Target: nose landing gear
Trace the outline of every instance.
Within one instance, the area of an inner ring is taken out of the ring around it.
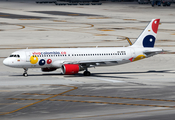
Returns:
[[[29,75],[27,73],[28,69],[29,68],[24,68],[24,71],[23,76],[26,77]]]

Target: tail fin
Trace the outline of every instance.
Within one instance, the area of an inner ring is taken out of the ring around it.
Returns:
[[[154,47],[154,45],[156,38],[157,33],[160,19],[152,19],[152,20],[141,34],[135,42],[131,47]]]

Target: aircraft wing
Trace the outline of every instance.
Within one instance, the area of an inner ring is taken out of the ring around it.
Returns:
[[[117,64],[119,62],[116,60],[111,60],[107,59],[109,60],[89,60],[75,61],[66,61],[62,64],[80,64],[84,66],[85,65],[103,65],[111,63],[113,63]]]

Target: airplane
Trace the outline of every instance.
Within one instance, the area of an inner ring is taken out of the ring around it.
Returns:
[[[65,75],[71,75],[76,74],[80,71],[84,71],[83,75],[86,76],[90,76],[91,74],[88,70],[88,68],[92,67],[101,66],[106,66],[119,65],[132,62],[146,58],[147,58],[160,53],[164,50],[159,48],[154,48],[157,33],[160,20],[161,19],[152,19],[151,21],[141,34],[133,44],[127,47],[108,47],[102,48],[104,47],[98,48],[100,47],[92,48],[55,48],[49,49],[51,48],[43,49],[24,49],[17,51],[13,52],[10,56],[5,59],[4,58],[3,64],[10,67],[19,68],[23,68],[24,70],[23,76],[27,77],[28,76],[27,72],[29,68],[40,68],[44,72],[49,72],[54,71],[60,68],[61,68],[61,73]]]

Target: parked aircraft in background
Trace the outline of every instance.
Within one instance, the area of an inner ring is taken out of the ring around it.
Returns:
[[[134,44],[128,47],[116,47],[94,48],[68,48],[46,49],[25,49],[14,52],[7,58],[3,61],[3,64],[10,67],[21,68],[25,69],[24,70],[23,76],[28,76],[27,72],[28,68],[40,68],[44,72],[48,72],[53,71],[59,68],[61,68],[62,74],[68,75],[77,73],[80,71],[84,71],[84,76],[90,76],[91,73],[88,70],[88,68],[98,66],[105,66],[118,65],[132,62],[146,58],[157,54],[163,51],[162,49],[158,48],[154,48],[154,44],[155,42],[159,24],[160,19],[153,19],[148,25],[142,33],[135,42]]]

